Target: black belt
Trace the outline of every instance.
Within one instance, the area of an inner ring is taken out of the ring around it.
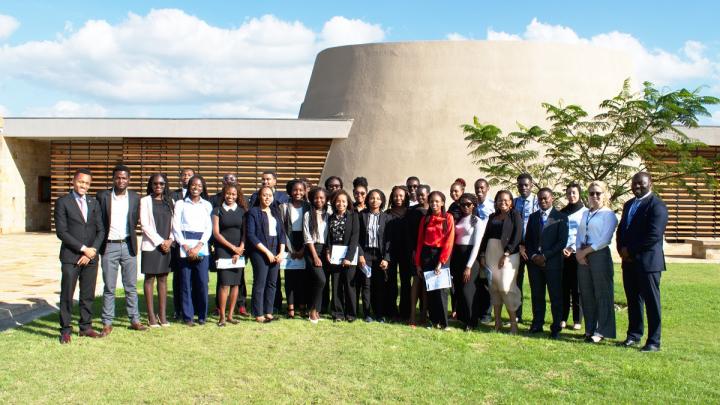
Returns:
[[[108,240],[107,239],[106,243],[127,243],[127,237],[126,239]]]

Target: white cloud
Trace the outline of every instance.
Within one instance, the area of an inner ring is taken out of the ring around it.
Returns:
[[[66,100],[57,101],[53,106],[47,107],[39,107],[28,109],[24,115],[28,116],[45,117],[104,117],[108,115],[107,109],[98,104],[92,103],[84,104]]]
[[[18,20],[11,16],[0,14],[0,40],[8,38],[20,25]]]
[[[711,125],[719,125],[720,127],[720,110],[719,110],[712,112],[712,115],[708,120]]]
[[[462,41],[469,40],[469,38],[461,34],[456,32],[453,32],[446,35],[446,39],[452,41]]]
[[[572,28],[560,25],[554,25],[543,23],[534,18],[521,35],[487,30],[487,40],[520,40],[567,43],[584,43],[624,51],[634,59],[636,71],[636,76],[639,81],[650,81],[658,85],[667,85],[674,82],[697,79],[720,81],[720,61],[711,61],[705,54],[705,47],[702,43],[695,41],[687,41],[682,50],[676,53],[672,53],[662,49],[648,49],[637,39],[629,34],[616,31],[600,34],[587,38],[580,37]]]
[[[238,27],[229,29],[213,26],[198,18],[176,9],[151,10],[145,17],[130,13],[124,21],[114,25],[102,20],[90,20],[78,29],[68,28],[54,40],[28,42],[0,48],[0,74],[100,100],[103,105],[122,104],[192,104],[208,106],[203,112],[224,111],[244,116],[243,111],[266,111],[272,115],[295,116],[303,98],[316,53],[323,47],[380,41],[385,37],[382,27],[354,19],[335,16],[325,23],[319,34],[297,21],[285,21],[271,15],[246,20]],[[219,107],[229,105],[238,107],[233,109]]]

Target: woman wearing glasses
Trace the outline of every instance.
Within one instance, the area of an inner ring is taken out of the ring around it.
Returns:
[[[455,224],[454,244],[450,263],[450,267],[453,280],[453,298],[460,321],[464,324],[465,331],[469,331],[477,326],[478,320],[478,304],[477,285],[479,270],[479,265],[477,258],[484,230],[483,224],[474,213],[478,202],[474,194],[464,193],[458,200],[461,214],[459,219]]]
[[[606,338],[616,338],[615,316],[614,312],[613,265],[609,245],[618,222],[616,215],[609,207],[609,198],[606,185],[600,181],[594,181],[589,185],[588,194],[589,210],[584,213],[580,222],[576,240],[576,257],[578,264],[577,274],[581,299],[582,311],[585,317],[585,341],[589,343],[598,343]]]

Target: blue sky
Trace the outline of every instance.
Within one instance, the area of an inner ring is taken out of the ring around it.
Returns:
[[[0,116],[132,116],[187,117],[208,116],[295,117],[305,92],[315,54],[324,47],[366,42],[436,40],[528,40],[562,42],[587,42],[599,46],[623,49],[635,58],[637,78],[673,88],[707,86],[703,93],[720,96],[720,29],[717,22],[720,6],[714,1],[674,2],[630,2],[606,1],[588,5],[578,2],[453,2],[393,1],[389,2],[287,1],[256,2],[186,1],[128,1],[118,2],[3,0],[0,4]],[[720,124],[720,106],[714,106],[714,116],[704,123]]]

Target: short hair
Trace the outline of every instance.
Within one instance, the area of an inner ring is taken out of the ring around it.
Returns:
[[[474,194],[470,193],[464,193],[458,198],[458,202],[464,199],[465,199],[469,200],[472,204],[476,206],[478,205],[478,201],[476,196]]]
[[[325,187],[325,188],[329,190],[329,186],[330,182],[334,180],[338,180],[340,184],[340,188],[343,189],[343,182],[341,178],[333,175],[327,178],[324,183]]]
[[[532,177],[529,173],[525,172],[519,175],[516,180],[519,182],[519,181],[523,179],[527,179],[531,182],[533,182],[533,178]]]
[[[411,176],[406,179],[406,184],[407,184],[411,181],[417,181],[419,183],[420,181],[418,177],[414,176]]]
[[[474,184],[474,187],[477,188],[479,184],[483,184],[484,183],[489,189],[489,182],[484,178],[480,178],[476,180]]]
[[[357,188],[358,187],[364,187],[366,190],[368,187],[368,182],[366,178],[364,177],[357,177],[353,180],[352,185],[353,183],[353,189]]]
[[[126,166],[122,164],[119,164],[115,166],[112,171],[112,177],[114,177],[117,172],[126,172],[130,177],[130,169]]]
[[[305,183],[301,180],[297,179],[292,179],[286,183],[286,191],[288,195],[292,195],[292,191],[296,184],[302,184],[304,189],[306,188],[306,187]]]
[[[266,170],[261,173],[261,176],[268,175],[266,174],[272,175],[274,179],[277,179],[277,173],[275,171],[271,170]]]
[[[187,167],[180,169],[180,174],[184,173],[186,171],[190,171],[194,174],[193,175],[195,174],[195,170],[191,168]]]
[[[588,192],[591,187],[595,187],[600,188],[603,193],[601,199],[603,206],[609,206],[610,204],[610,197],[607,185],[604,181],[596,180],[591,182],[588,186]]]
[[[551,194],[551,196],[554,196],[553,191],[553,190],[547,187],[541,187],[538,192],[538,197],[541,193],[546,192],[547,192]]]
[[[235,174],[231,173],[227,173],[222,177],[223,182],[229,182],[231,178],[232,179],[236,182],[237,181],[237,177]]]
[[[576,182],[573,181],[568,184],[565,189],[566,191],[571,188],[575,188],[578,190],[578,194],[582,194],[582,188],[580,184]]]
[[[84,174],[92,177],[92,173],[89,169],[85,168],[80,168],[76,170],[73,175],[73,179],[78,178],[76,177],[80,174]]]
[[[652,182],[652,177],[650,173],[643,171],[639,172],[633,175],[633,178],[637,177],[644,178],[642,177],[647,178],[648,182]]]
[[[385,193],[378,189],[372,189],[367,193],[366,202],[366,207],[369,203],[369,199],[371,194],[376,193],[379,195],[381,202],[379,209],[382,211],[384,209],[386,202],[386,198]]]
[[[425,184],[420,184],[418,188],[418,191],[422,189],[426,190],[427,194],[430,194],[431,190],[431,187],[429,185]]]

